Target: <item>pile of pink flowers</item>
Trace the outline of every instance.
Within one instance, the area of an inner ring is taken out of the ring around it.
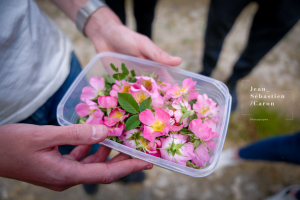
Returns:
[[[122,72],[111,63],[111,68],[117,72],[111,77],[106,75],[99,78],[95,76],[90,79],[90,85],[83,88],[81,96],[82,103],[78,104],[75,109],[80,117],[77,123],[96,124],[105,124],[109,129],[108,138],[114,141],[143,152],[158,157],[186,166],[198,169],[203,166],[210,158],[209,152],[213,150],[218,134],[216,131],[216,124],[218,120],[219,105],[205,94],[199,94],[195,88],[196,82],[189,78],[183,80],[181,87],[177,84],[172,86],[169,82],[160,81],[154,74],[143,74],[140,76],[136,76],[134,70],[129,72],[125,65],[122,63]]]

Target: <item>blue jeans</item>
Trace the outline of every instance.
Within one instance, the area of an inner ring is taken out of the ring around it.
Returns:
[[[239,150],[239,156],[244,159],[257,160],[276,161],[280,161],[297,164],[300,164],[300,132],[299,132],[292,135],[284,136],[279,136],[259,141],[249,145]]]
[[[26,119],[19,122],[19,123],[23,123],[41,125],[50,125],[59,126],[56,116],[56,113],[57,107],[62,98],[81,71],[81,66],[74,52],[72,52],[71,61],[70,66],[71,66],[69,75],[68,76],[63,84],[46,102],[46,103],[36,110],[31,116]],[[59,145],[59,150],[62,155],[67,154],[68,154],[77,146],[71,145],[61,145],[60,147]],[[91,150],[89,154],[90,155],[96,152],[100,146],[100,144],[93,144]]]

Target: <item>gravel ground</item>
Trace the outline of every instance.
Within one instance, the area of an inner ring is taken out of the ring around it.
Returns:
[[[117,182],[109,185],[101,185],[99,193],[93,197],[85,195],[80,185],[62,192],[55,192],[25,183],[8,179],[0,178],[0,199],[21,200],[98,199],[122,199],[126,200],[143,199],[170,199],[237,200],[258,200],[277,192],[289,185],[300,183],[300,167],[292,164],[261,162],[246,162],[240,165],[214,173],[204,178],[193,178],[157,167],[147,172],[147,179],[141,184],[134,184],[126,185]],[[201,61],[204,44],[203,39],[209,2],[205,0],[160,0],[156,12],[156,18],[154,24],[154,42],[163,49],[172,54],[183,58],[183,63],[178,67],[198,73],[201,69]],[[294,111],[300,108],[299,100],[300,74],[299,70],[300,60],[300,22],[292,30],[258,65],[249,76],[244,79],[257,87],[264,87],[275,93],[281,93],[285,91],[293,91],[295,101],[290,100],[276,102],[277,109],[284,111],[288,118],[293,111],[293,116],[300,116]],[[246,40],[252,17],[257,9],[257,4],[250,4],[239,17],[233,29],[227,37],[219,62],[212,77],[225,82],[231,72],[234,63],[245,46]],[[74,24],[54,6],[47,1],[37,0],[40,6],[66,33],[72,41],[76,52],[83,66],[96,54],[92,43],[77,32]],[[240,105],[245,105],[249,102],[249,93],[242,80],[238,86]],[[130,3],[127,3],[128,26],[134,30],[134,20]],[[231,119],[238,121],[243,113],[248,111],[243,109],[239,106],[238,110]],[[225,148],[232,146],[241,146],[244,142],[237,142],[226,139]]]

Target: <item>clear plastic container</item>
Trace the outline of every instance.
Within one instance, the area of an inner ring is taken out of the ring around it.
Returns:
[[[225,84],[217,80],[194,73],[173,67],[168,66],[147,60],[121,54],[107,52],[103,52],[95,56],[88,64],[78,76],[66,93],[59,104],[57,110],[57,118],[60,125],[65,126],[75,124],[77,123],[79,117],[75,111],[75,107],[80,101],[80,96],[83,87],[89,85],[88,81],[92,76],[96,75],[99,77],[105,74],[111,75],[115,73],[110,66],[111,63],[120,68],[122,62],[125,64],[129,70],[134,69],[137,75],[143,72],[150,73],[154,72],[158,75],[160,80],[169,82],[173,85],[177,83],[181,85],[184,79],[192,77],[194,81],[197,81],[195,88],[200,89],[199,93],[201,94],[205,93],[219,105],[219,118],[216,129],[218,136],[215,141],[215,146],[210,155],[210,159],[204,166],[206,167],[199,169],[195,169],[188,167],[153,156],[128,147],[110,140],[106,138],[101,144],[134,157],[144,160],[165,168],[171,170],[191,176],[196,177],[203,177],[212,173],[217,165],[224,144],[229,122],[231,107],[231,96],[228,89]]]

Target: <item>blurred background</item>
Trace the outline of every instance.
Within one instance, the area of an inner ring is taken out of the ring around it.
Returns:
[[[280,191],[287,186],[300,183],[300,167],[294,164],[265,162],[261,161],[248,161],[240,165],[231,167],[212,174],[204,178],[193,178],[155,166],[152,170],[146,172],[147,178],[142,184],[125,184],[116,182],[109,185],[101,185],[96,196],[90,197],[85,194],[81,186],[77,186],[60,193],[51,191],[46,189],[10,179],[0,178],[0,199],[21,200],[98,199],[119,199],[130,200],[141,199],[145,200],[156,199],[173,199],[234,200],[256,200],[264,198]],[[271,136],[295,132],[300,130],[300,100],[299,90],[300,86],[300,22],[298,22],[288,34],[263,58],[252,72],[242,80],[237,85],[239,104],[237,109],[231,116],[230,122],[224,149],[231,147],[240,147],[251,142]],[[183,61],[179,68],[198,73],[202,70],[202,60],[204,44],[204,36],[208,12],[209,0],[159,0],[156,7],[155,18],[153,25],[153,40],[160,48],[173,55],[181,57]],[[212,77],[221,81],[225,82],[231,74],[232,68],[245,46],[253,17],[258,8],[258,4],[252,3],[246,7],[238,17],[234,26],[225,41],[217,66],[213,72]],[[53,19],[72,41],[77,55],[83,67],[96,53],[91,41],[83,36],[77,31],[74,23],[49,1],[37,0],[38,5]],[[275,106],[269,107],[250,107],[249,86],[265,88],[273,94],[285,94],[285,99],[271,99]],[[127,0],[126,7],[127,26],[135,31],[135,21],[133,15],[132,1]],[[249,118],[268,119],[267,121],[254,121]]]

